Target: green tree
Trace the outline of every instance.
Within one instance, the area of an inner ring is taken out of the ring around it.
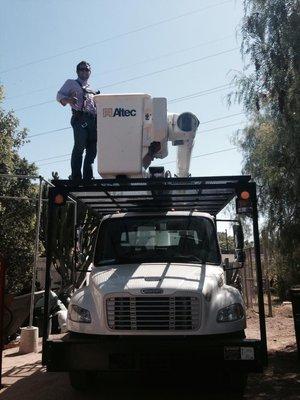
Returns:
[[[25,200],[19,201],[8,198],[0,198],[0,250],[4,255],[7,260],[8,268],[7,274],[9,291],[18,294],[29,291],[32,272],[34,245],[35,219],[35,203],[30,201]],[[35,175],[37,171],[36,166],[30,163],[25,159],[20,157],[18,153],[21,146],[25,143],[27,134],[26,129],[19,129],[19,122],[13,112],[5,112],[0,106],[0,173],[21,174]],[[22,197],[35,198],[37,191],[36,186],[30,179],[8,179],[2,176],[0,179],[0,196]],[[3,100],[3,88],[0,86],[0,105]]]
[[[228,251],[230,253],[234,253],[235,251],[235,245],[233,236],[226,234],[226,232],[218,232],[218,237],[221,250],[222,254],[224,251],[224,253]]]
[[[28,293],[31,287],[32,271],[34,256],[36,213],[37,201],[15,200],[10,197],[27,198],[33,199],[37,198],[38,186],[34,181],[27,179],[10,179],[0,176],[0,250],[5,256],[8,266],[7,276],[8,280],[7,290],[15,294]],[[54,267],[62,277],[61,293],[70,294],[74,288],[79,286],[85,278],[87,270],[90,264],[99,221],[99,217],[93,213],[80,203],[78,203],[77,214],[77,222],[81,232],[81,246],[77,250],[78,256],[76,261],[74,257],[74,204],[68,202],[66,206],[57,208],[53,235],[51,239],[53,243],[53,256],[52,263]],[[19,149],[26,143],[27,129],[19,129],[19,121],[13,112],[5,112],[0,106],[0,174],[6,174],[37,175],[37,169],[36,165],[19,156]],[[47,204],[44,202],[42,210],[42,220],[40,234],[41,250],[47,248]],[[0,86],[0,105],[3,99],[3,88]],[[47,186],[44,186],[43,198],[47,199]],[[55,180],[59,177],[54,175]]]
[[[74,214],[75,208],[74,203],[68,201],[65,206],[55,208],[54,213],[52,237],[48,238],[51,242],[51,246],[53,251],[52,256],[52,263],[57,272],[59,273],[62,279],[62,285],[60,289],[60,293],[66,295],[71,295],[75,287],[79,287],[85,279],[87,270],[91,263],[98,226],[100,221],[99,216],[95,214],[81,203],[77,203],[77,222],[75,227]],[[46,249],[47,244],[47,224],[46,218],[43,218],[43,223],[41,233],[41,239]],[[75,237],[76,235],[76,257],[74,251],[75,245]],[[47,207],[44,206],[44,215],[46,215]]]
[[[243,172],[251,174],[258,184],[260,206],[266,218],[266,225],[273,252],[274,267],[277,275],[278,288],[282,297],[290,285],[300,281],[300,206],[299,202],[300,186],[300,33],[300,0],[244,0],[244,16],[241,27],[242,39],[241,52],[245,62],[245,71],[235,76],[236,91],[230,95],[229,102],[235,100],[242,104],[249,118],[248,126],[237,133],[236,142],[243,152],[244,160]]]

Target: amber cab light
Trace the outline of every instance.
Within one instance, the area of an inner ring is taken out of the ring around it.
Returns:
[[[243,191],[242,193],[241,191],[240,198],[244,200],[248,200],[250,197],[250,193],[247,191]]]
[[[54,199],[54,203],[58,205],[63,204],[64,202],[64,196],[60,194],[57,194]]]

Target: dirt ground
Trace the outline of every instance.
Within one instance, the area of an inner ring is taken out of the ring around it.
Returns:
[[[41,354],[19,355],[17,347],[4,350],[3,367],[3,381],[4,387],[0,392],[1,400],[34,400],[38,399],[51,400],[107,399],[111,400],[121,398],[125,400],[150,399],[199,399],[226,399],[230,397],[201,392],[201,385],[196,391],[188,390],[189,382],[183,382],[175,387],[172,382],[168,382],[165,387],[158,387],[155,381],[148,382],[146,387],[143,382],[127,382],[120,383],[112,381],[102,382],[101,386],[88,393],[75,392],[69,385],[67,373],[46,373],[44,367],[41,366]],[[269,356],[269,365],[263,374],[253,374],[249,376],[247,388],[244,399],[300,400],[300,361],[297,357],[294,329],[291,306],[288,304],[274,307],[274,318],[267,318],[267,329]],[[254,311],[248,313],[247,337],[252,338],[259,337],[258,316]]]
[[[300,358],[298,358],[296,347],[296,342],[291,304],[289,304],[273,307],[274,318],[266,317],[269,360],[269,365],[263,376],[254,374],[249,375],[247,390],[244,397],[246,399],[268,399],[277,400],[286,399],[293,400],[300,399]],[[247,325],[247,337],[252,338],[259,337],[258,322],[258,314],[253,312],[248,312]]]

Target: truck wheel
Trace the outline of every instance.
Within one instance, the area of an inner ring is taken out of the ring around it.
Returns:
[[[71,386],[76,390],[81,391],[85,391],[93,386],[95,374],[93,371],[69,371],[69,378]]]
[[[223,383],[228,392],[236,394],[237,396],[241,396],[244,394],[247,384],[248,374],[243,372],[228,372],[224,375],[223,379]]]
[[[243,395],[247,386],[247,384],[248,374],[243,372],[235,371],[223,371],[219,377],[221,378],[220,385],[222,391],[224,390],[229,394],[230,394],[232,399],[239,399],[243,398]]]

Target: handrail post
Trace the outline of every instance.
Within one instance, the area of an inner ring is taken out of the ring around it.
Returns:
[[[5,276],[6,268],[5,261],[2,255],[0,253],[0,389],[3,387],[2,382],[2,358],[3,354],[4,336],[4,303],[5,281]]]
[[[37,208],[36,219],[35,240],[35,246],[34,261],[32,275],[31,299],[30,304],[30,308],[29,327],[32,327],[33,325],[34,303],[35,299],[35,290],[36,276],[38,260],[39,249],[39,245],[40,223],[41,219],[42,199],[42,178],[40,175],[39,180],[39,192]]]
[[[44,304],[44,310],[43,327],[42,364],[45,365],[46,361],[46,345],[49,335],[48,329],[49,325],[49,301],[51,285],[51,269],[53,253],[53,245],[54,237],[53,239],[54,232],[53,228],[55,215],[55,210],[53,202],[51,200],[51,192],[54,188],[50,186],[48,193],[48,209],[47,232],[47,238],[46,261],[45,285]]]
[[[261,340],[263,348],[263,354],[264,364],[267,365],[268,358],[267,355],[267,347],[266,324],[265,317],[264,300],[263,287],[262,272],[261,259],[260,244],[258,222],[257,198],[256,187],[256,183],[251,183],[252,200],[253,214],[253,231],[254,241],[255,257],[256,271],[258,294],[259,322],[260,328],[260,332]]]

